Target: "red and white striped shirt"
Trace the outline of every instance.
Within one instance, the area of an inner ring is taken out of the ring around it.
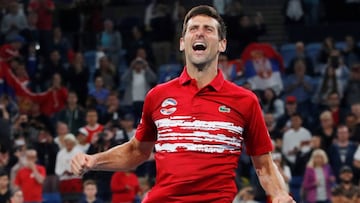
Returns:
[[[149,193],[143,202],[232,202],[236,192],[236,186],[234,180],[238,159],[245,142],[248,155],[259,155],[272,151],[272,144],[265,125],[257,98],[253,93],[225,80],[219,69],[218,74],[210,84],[202,89],[198,89],[196,81],[190,78],[185,69],[180,77],[156,87],[149,92],[145,101],[142,119],[136,132],[136,138],[140,141],[156,141],[155,147],[156,151],[155,157],[157,169],[156,185]]]

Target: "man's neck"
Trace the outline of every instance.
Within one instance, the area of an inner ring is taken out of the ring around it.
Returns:
[[[77,105],[75,104],[69,104],[68,106],[71,111],[72,109],[72,111],[76,109]]]
[[[211,68],[211,65],[206,66],[201,70],[197,69],[195,66],[191,65],[189,66],[187,66],[187,72],[191,78],[196,80],[198,88],[200,89],[204,87],[210,83],[216,76],[218,72],[216,66],[212,66]]]
[[[94,202],[96,199],[95,195],[94,197],[86,197],[87,202],[90,203]]]

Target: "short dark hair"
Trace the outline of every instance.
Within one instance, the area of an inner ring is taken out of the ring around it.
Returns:
[[[220,39],[226,39],[226,27],[224,21],[217,11],[213,7],[205,5],[201,5],[193,8],[186,14],[183,25],[182,36],[184,36],[186,32],[187,26],[188,21],[192,18],[199,15],[205,15],[210,17],[213,18],[218,21],[219,24],[218,31]]]
[[[90,179],[86,180],[83,182],[83,187],[84,187],[88,185],[95,185],[96,187],[96,182],[94,180]]]
[[[0,177],[6,176],[9,177],[8,171],[7,173],[4,169],[0,169]]]

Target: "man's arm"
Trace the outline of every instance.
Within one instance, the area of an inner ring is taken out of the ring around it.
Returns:
[[[76,155],[71,162],[71,169],[74,174],[79,175],[89,170],[106,170],[110,171],[121,170],[125,170],[132,169],[148,159],[153,149],[155,142],[141,142],[134,138],[128,142],[110,149],[104,152],[98,153],[93,155],[89,155],[81,153]]]
[[[284,180],[277,168],[271,157],[270,153],[265,154],[256,156],[252,156],[252,161],[258,177],[260,182],[266,193],[272,197],[272,202],[275,203],[291,203],[295,202],[288,193],[285,184]]]

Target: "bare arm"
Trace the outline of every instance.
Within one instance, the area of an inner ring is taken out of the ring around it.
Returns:
[[[110,171],[121,170],[125,170],[132,169],[148,159],[153,149],[155,142],[141,142],[134,138],[128,142],[110,149],[104,152],[99,153],[92,155],[87,155],[82,153],[77,155],[72,159],[71,164],[71,169],[73,173],[79,175],[83,173],[88,170],[106,170]]]
[[[252,156],[252,161],[258,177],[260,182],[266,193],[272,197],[274,203],[291,203],[295,201],[289,196],[289,195],[286,188],[284,180],[277,168],[271,157],[270,153],[265,154],[256,156]]]

